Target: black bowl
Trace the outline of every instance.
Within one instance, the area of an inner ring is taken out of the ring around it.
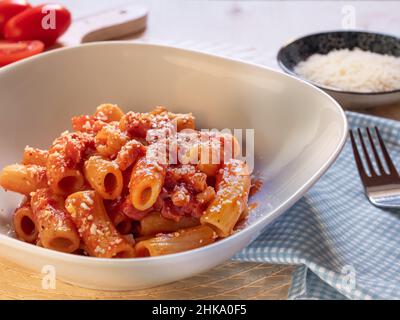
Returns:
[[[400,88],[392,91],[378,92],[356,92],[341,90],[337,88],[328,87],[308,80],[303,78],[294,71],[295,66],[300,62],[305,60],[310,56],[316,53],[322,54],[326,54],[333,50],[346,49],[353,49],[357,47],[363,50],[400,57],[400,39],[394,36],[377,33],[364,32],[360,31],[334,31],[308,35],[291,42],[280,49],[277,57],[279,65],[285,72],[301,78],[321,88],[335,98],[345,108],[361,108],[400,103]]]

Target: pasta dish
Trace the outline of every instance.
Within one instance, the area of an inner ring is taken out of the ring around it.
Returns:
[[[232,134],[213,131],[199,131],[195,129],[195,119],[192,114],[178,114],[170,112],[164,107],[157,107],[149,113],[130,112],[124,113],[116,104],[101,104],[92,115],[80,115],[72,118],[72,132],[66,131],[56,138],[48,150],[26,146],[20,163],[6,166],[0,174],[0,185],[3,189],[23,194],[24,198],[13,214],[13,224],[17,239],[46,248],[63,252],[105,258],[124,258],[154,256],[176,253],[205,246],[232,234],[239,221],[245,218],[248,211],[248,199],[251,183],[249,168],[246,162],[238,159],[241,149],[237,139]]]

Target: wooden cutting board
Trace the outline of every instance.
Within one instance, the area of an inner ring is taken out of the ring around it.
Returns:
[[[43,288],[42,283],[44,275],[39,273],[34,273],[12,263],[0,258],[0,300],[5,299],[55,299],[59,300],[76,299],[157,299],[244,299],[285,299],[290,285],[290,276],[293,268],[288,266],[228,261],[216,267],[210,271],[181,281],[149,289],[130,291],[104,291],[88,289],[68,284],[57,279],[55,283],[55,288]]]
[[[88,42],[112,40],[123,38],[143,31],[146,27],[147,23],[148,11],[146,7],[135,5],[129,5],[101,12],[74,20],[66,34],[59,40],[59,46],[74,46]]]

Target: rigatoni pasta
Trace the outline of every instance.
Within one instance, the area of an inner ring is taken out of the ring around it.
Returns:
[[[157,161],[151,158],[143,157],[136,164],[133,169],[130,181],[129,192],[130,190],[130,199],[132,204],[137,210],[144,211],[150,209],[155,203],[160,194],[163,185],[165,173],[165,167],[157,163]]]
[[[139,236],[153,236],[160,233],[169,233],[177,231],[183,229],[196,226],[200,224],[199,219],[192,217],[183,217],[177,222],[173,220],[165,218],[158,212],[151,212],[139,221],[138,232]]]
[[[211,228],[207,226],[198,226],[179,230],[179,231],[167,234],[161,234],[149,239],[141,241],[135,246],[136,253],[139,257],[152,256],[157,256],[176,253],[198,248],[213,243],[217,238],[216,232]]]
[[[123,146],[127,143],[128,139],[127,135],[120,131],[121,130],[115,125],[119,123],[117,121],[116,124],[110,124],[106,125],[99,131],[95,137],[95,143],[97,152],[102,156],[111,158],[115,158],[115,157]]]
[[[240,147],[235,137],[227,133],[197,131],[193,114],[172,113],[160,105],[148,113],[131,112],[124,113],[116,104],[101,104],[92,115],[80,115],[72,118],[73,132],[64,131],[47,150],[26,146],[20,163],[7,166],[0,172],[0,187],[25,195],[23,203],[13,212],[13,223],[18,239],[52,250],[101,258],[132,258],[172,254],[205,246],[233,233],[238,222],[249,211],[247,206],[250,184],[250,173],[246,163],[235,158],[240,154]]]
[[[233,231],[233,229],[242,213],[246,208],[251,183],[249,170],[246,164],[238,160],[231,160],[226,164],[223,167],[217,178],[217,182],[216,186],[217,192],[215,199],[210,204],[201,218],[201,223],[205,225],[210,225],[215,229],[220,237],[228,237]]]
[[[113,161],[107,160],[99,156],[92,156],[85,162],[83,171],[86,179],[89,183],[91,187],[95,190],[105,199],[114,199],[118,198],[121,194],[123,185],[123,179],[122,174],[118,166]]]
[[[14,164],[4,167],[0,175],[0,184],[4,189],[22,194],[27,195],[36,190],[47,186],[46,168],[41,166],[33,165]]]
[[[124,115],[123,111],[116,105],[114,104],[103,104],[99,106],[98,106],[94,114],[94,117],[103,121],[108,122],[119,121],[122,117]]]
[[[89,254],[93,256],[110,258],[115,257],[125,258],[134,257],[134,249],[118,232],[106,212],[101,196],[95,191],[83,191],[72,194],[65,200],[65,206],[78,229],[81,238]]]
[[[58,138],[54,142],[52,146],[49,150],[46,166],[46,172],[49,186],[55,194],[65,195],[80,190],[84,183],[84,179],[80,169],[79,169],[85,152],[93,143],[93,137],[84,133],[71,133],[65,132]]]
[[[110,211],[109,210],[108,215],[112,223],[120,234],[123,235],[127,235],[132,233],[132,220],[121,212],[122,211]]]
[[[25,201],[20,207],[16,209],[13,215],[13,224],[17,237],[22,240],[29,243],[36,243],[38,236],[38,229],[37,224],[32,211],[29,201]]]
[[[54,194],[50,189],[45,188],[38,190],[32,194],[31,202],[34,218],[38,226],[40,240],[43,247],[68,253],[71,253],[78,249],[80,244],[80,239],[75,225],[71,219],[64,206],[64,200],[62,196]]]
[[[33,148],[29,146],[26,146],[24,150],[22,162],[22,164],[27,165],[36,165],[45,167],[47,163],[48,154],[48,150],[42,150],[37,148]]]

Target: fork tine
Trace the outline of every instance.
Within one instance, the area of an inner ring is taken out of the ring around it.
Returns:
[[[394,174],[398,176],[398,173],[395,167],[387,150],[379,131],[377,127],[375,127],[375,129],[381,148],[382,152],[387,164],[389,171],[390,174]]]
[[[355,140],[352,130],[349,130],[351,141],[353,152],[355,160],[358,170],[360,177],[364,185],[366,184],[368,177],[364,169],[361,159]]]
[[[358,131],[359,137],[364,154],[368,168],[368,169],[370,173],[371,177],[376,176],[376,173],[372,165],[372,164],[368,151],[364,142],[360,128],[358,128]]]
[[[385,175],[385,173],[386,173],[384,169],[381,161],[376,148],[370,132],[370,129],[367,127],[366,129],[367,133],[370,143],[371,146],[374,154],[375,159],[379,169],[381,175]]]

